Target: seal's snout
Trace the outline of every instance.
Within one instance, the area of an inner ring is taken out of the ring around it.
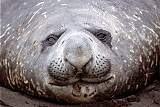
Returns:
[[[68,39],[70,40],[67,40],[66,46],[64,50],[64,56],[65,62],[71,64],[76,70],[77,71],[73,73],[77,74],[86,73],[88,72],[85,72],[85,68],[89,63],[91,60],[93,55],[92,54],[92,50],[90,44],[89,44],[87,39],[85,37],[81,36],[79,37],[78,35],[77,37],[73,36],[70,38]]]
[[[74,83],[78,81],[81,81],[89,83],[98,83],[103,82],[109,79],[110,77],[108,75],[110,71],[111,67],[111,60],[108,58],[112,58],[109,56],[112,55],[109,50],[110,50],[110,48],[105,46],[103,41],[99,41],[103,39],[102,38],[98,38],[93,34],[95,33],[91,33],[85,29],[77,27],[72,27],[64,32],[56,43],[55,46],[59,47],[59,51],[56,51],[56,53],[51,60],[48,70],[52,78],[55,82],[55,84],[68,85]],[[105,34],[97,36],[104,36]]]

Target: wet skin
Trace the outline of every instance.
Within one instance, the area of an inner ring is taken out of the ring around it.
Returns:
[[[2,8],[1,37],[0,62],[0,69],[1,73],[0,78],[0,84],[6,87],[21,91],[30,95],[71,103],[79,103],[92,102],[105,99],[106,98],[113,98],[123,93],[132,92],[146,85],[151,78],[153,78],[155,73],[158,72],[159,65],[160,29],[160,2],[157,0],[148,0],[150,1],[136,0],[125,1],[119,0],[112,1],[86,0],[65,0],[57,1],[47,0],[43,1],[37,0],[31,0],[25,1],[17,0],[15,1],[7,0],[2,2]]]

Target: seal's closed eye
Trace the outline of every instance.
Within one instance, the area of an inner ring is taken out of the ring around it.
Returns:
[[[112,40],[111,33],[107,31],[101,29],[97,31],[95,35],[97,38],[105,44],[107,44],[111,49],[112,47],[111,42]]]
[[[55,44],[58,39],[59,39],[60,35],[58,35],[50,34],[46,39],[42,41],[42,48],[41,52],[44,51],[47,46],[51,46]]]
[[[52,34],[50,34],[46,39],[44,42],[49,46],[50,46],[54,45],[57,40],[58,40],[59,36]]]
[[[107,45],[111,48],[112,48],[111,41],[112,43],[112,37],[110,32],[102,29],[86,29],[91,33],[104,44]]]

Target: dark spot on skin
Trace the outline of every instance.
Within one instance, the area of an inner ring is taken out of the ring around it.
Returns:
[[[29,104],[27,101],[24,103]]]
[[[33,43],[33,46],[36,42],[35,40]]]
[[[62,41],[62,45],[64,42],[65,41]]]
[[[81,86],[80,88],[79,84],[75,84],[74,86],[73,84],[73,88],[78,92],[82,91],[81,90]]]
[[[87,96],[87,94],[84,94],[85,99]]]
[[[92,41],[92,42],[94,41],[90,38],[89,37],[90,41]]]
[[[138,15],[136,14],[134,15],[138,17]]]

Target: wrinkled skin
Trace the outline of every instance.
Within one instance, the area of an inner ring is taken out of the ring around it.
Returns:
[[[92,102],[109,98],[113,98],[121,94],[131,92],[146,85],[158,70],[159,66],[160,29],[160,0],[116,0],[112,1],[108,0],[57,0],[59,1],[47,0],[44,1],[40,0],[2,0],[1,27],[1,36],[0,63],[0,84],[6,87],[16,90],[20,90],[25,93],[31,95],[71,103],[77,103]]]

